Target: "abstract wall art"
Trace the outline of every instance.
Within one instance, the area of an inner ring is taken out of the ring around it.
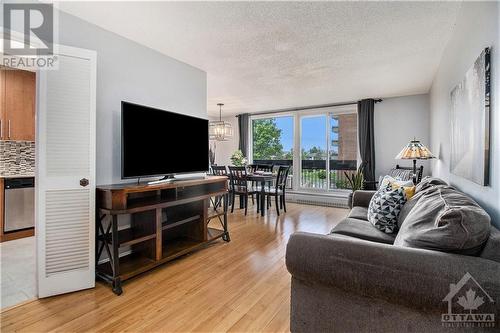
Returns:
[[[490,49],[486,48],[481,53],[460,83],[451,91],[451,149],[450,172],[455,175],[462,177],[484,186],[489,185],[490,151],[490,57]]]

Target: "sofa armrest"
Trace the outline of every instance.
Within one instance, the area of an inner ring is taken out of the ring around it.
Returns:
[[[293,278],[312,284],[318,284],[335,288],[365,296],[378,298],[394,303],[426,311],[445,308],[443,300],[450,291],[450,284],[456,284],[468,271],[496,302],[500,301],[500,263],[481,258],[413,248],[397,247],[392,245],[372,242],[344,236],[312,234],[300,232],[292,235],[287,245],[286,258],[286,265]]]
[[[368,207],[371,199],[376,192],[377,191],[362,190],[358,190],[353,193],[353,199],[352,203],[353,207],[358,206],[364,207]]]

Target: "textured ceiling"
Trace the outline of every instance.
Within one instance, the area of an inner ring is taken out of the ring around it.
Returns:
[[[63,2],[58,5],[63,10],[90,22],[208,72],[208,114],[217,115],[217,102],[224,102],[224,115],[247,112],[348,101],[369,97],[387,97],[423,93],[428,91],[453,27],[461,3],[454,2],[86,2]]]

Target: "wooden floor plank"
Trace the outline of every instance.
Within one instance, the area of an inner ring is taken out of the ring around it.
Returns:
[[[100,282],[92,289],[39,300],[2,312],[0,326],[2,332],[153,332],[161,331],[191,332],[224,332],[228,331],[249,332],[289,332],[290,277],[284,263],[286,244],[290,235],[297,231],[326,233],[347,214],[347,210],[334,208],[288,204],[288,212],[278,217],[273,206],[264,218],[255,212],[255,206],[251,206],[247,217],[240,209],[229,215],[229,228],[232,240],[228,243],[221,241],[132,279],[124,284],[124,293],[120,296],[115,296],[107,285]]]

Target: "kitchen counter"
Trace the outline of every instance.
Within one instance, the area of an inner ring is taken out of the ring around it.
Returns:
[[[4,179],[21,178],[32,178],[36,176],[33,174],[31,175],[14,175],[4,176],[0,176],[0,178]]]

